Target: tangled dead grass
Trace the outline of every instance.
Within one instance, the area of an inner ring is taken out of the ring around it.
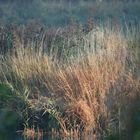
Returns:
[[[33,128],[25,128],[23,132],[23,134],[26,138],[31,139],[38,139],[39,140],[43,138],[43,132],[40,130],[37,131]]]
[[[34,52],[24,51],[24,54],[16,56],[11,56],[10,59],[7,59],[0,63],[2,73],[1,77],[12,84],[16,84],[13,80],[15,78],[20,79],[22,82],[23,87],[27,86],[31,94],[35,94],[37,92],[39,97],[41,93],[45,93],[44,95],[50,97],[54,99],[56,104],[59,108],[57,111],[59,112],[59,118],[57,119],[61,125],[60,125],[64,132],[68,134],[69,130],[73,129],[82,128],[82,131],[87,131],[94,130],[95,134],[102,133],[108,130],[110,126],[109,122],[113,124],[113,126],[118,128],[120,133],[121,132],[123,121],[126,123],[124,129],[127,129],[128,120],[124,121],[124,115],[123,111],[125,111],[125,115],[131,114],[132,106],[133,102],[137,96],[138,91],[139,87],[139,81],[135,77],[135,58],[129,48],[128,41],[123,35],[119,33],[110,32],[102,32],[102,31],[93,33],[84,40],[88,40],[87,45],[84,49],[84,51],[78,51],[77,57],[73,59],[69,58],[69,61],[63,65],[60,61],[52,60],[48,55],[40,56],[36,55]],[[118,116],[114,119],[118,122],[117,123],[109,120],[113,116]],[[8,77],[9,74],[11,77],[14,75],[13,79]],[[5,64],[7,69],[5,72]],[[42,101],[39,105],[43,105]],[[95,47],[100,49],[95,49]]]
[[[81,122],[80,122],[82,126],[82,124],[87,127],[84,128],[86,132],[87,131],[90,130],[93,126],[94,125],[93,120],[93,113],[92,113],[93,111],[88,105],[86,102],[80,99],[79,101],[78,101],[74,104],[70,106],[69,107],[65,112],[70,115],[68,116],[71,117],[73,115],[79,119],[80,119]]]

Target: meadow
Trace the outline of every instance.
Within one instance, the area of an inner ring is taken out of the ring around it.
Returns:
[[[139,13],[133,15],[129,14],[127,15],[133,18],[131,19],[121,14],[117,14],[122,10],[116,10],[117,15],[121,15],[126,18],[123,20],[110,11],[117,7],[123,8],[128,6],[133,13],[136,9],[131,10],[131,6],[137,8],[139,5],[139,1],[129,1],[126,5],[124,1],[112,2],[113,9],[106,7],[107,1],[103,1],[102,4],[97,1],[93,2],[79,1],[75,2],[55,1],[53,3],[45,0],[40,2],[49,3],[54,6],[43,9],[53,8],[56,5],[54,12],[58,7],[65,8],[63,4],[75,4],[76,7],[71,7],[69,9],[73,8],[77,11],[83,7],[88,9],[90,7],[104,14],[97,6],[108,11],[109,14],[113,14],[113,18],[108,18],[103,21],[100,15],[100,22],[95,18],[91,18],[89,13],[85,13],[86,17],[85,19],[81,13],[77,17],[84,19],[84,23],[80,20],[73,20],[66,26],[60,25],[54,26],[57,22],[53,22],[50,27],[44,21],[44,25],[40,22],[31,22],[16,24],[10,19],[10,25],[7,20],[2,20],[0,28],[0,139],[4,140],[34,139],[40,140],[47,139],[53,140],[57,139],[78,140],[83,139],[94,140],[139,140],[140,138],[140,86],[140,34]],[[1,2],[0,8],[8,3]],[[97,13],[90,10],[87,12]],[[29,11],[26,16],[30,16]],[[4,17],[0,16],[1,20]],[[44,7],[48,5],[43,4]],[[28,4],[26,2],[22,4]]]

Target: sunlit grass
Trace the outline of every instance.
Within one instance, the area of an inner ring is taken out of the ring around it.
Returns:
[[[71,54],[68,56],[61,54],[60,43],[64,43],[58,41],[59,45],[57,47],[57,41],[52,45],[53,49],[48,53],[44,53],[41,56],[40,49],[36,52],[35,50],[20,46],[20,42],[17,47],[14,54],[2,56],[0,62],[0,81],[6,83],[10,83],[19,94],[25,93],[25,88],[28,94],[25,94],[27,103],[27,109],[43,111],[43,115],[48,113],[57,121],[60,129],[67,135],[76,130],[78,133],[87,132],[92,132],[94,135],[119,134],[120,138],[124,130],[128,133],[131,128],[131,121],[132,113],[135,108],[135,102],[138,96],[139,86],[139,79],[135,72],[137,71],[137,59],[135,54],[137,47],[132,49],[130,45],[130,36],[122,34],[121,30],[116,31],[107,29],[102,30],[98,27],[97,30],[93,30],[89,34],[80,36],[73,38],[68,38],[68,47],[64,45],[62,48],[63,53]],[[31,132],[34,136],[36,132],[27,128],[24,132],[27,136]],[[75,44],[74,51],[68,52],[69,47],[73,47],[73,41]],[[81,43],[79,40],[82,38]],[[127,119],[124,118],[128,115]],[[64,35],[65,39],[67,39]]]

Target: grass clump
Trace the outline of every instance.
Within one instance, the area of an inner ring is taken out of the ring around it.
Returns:
[[[138,59],[136,53],[137,47],[131,48],[129,41],[135,46],[138,46],[134,43],[132,43],[131,37],[124,34],[119,30],[102,29],[97,27],[96,29],[85,35],[81,31],[75,34],[75,38],[61,34],[61,35],[57,42],[53,41],[51,51],[42,53],[42,48],[36,50],[33,46],[30,47],[22,46],[22,44],[15,48],[15,52],[10,55],[2,55],[0,62],[0,83],[10,83],[17,94],[26,102],[25,107],[22,112],[21,118],[22,117],[25,125],[24,134],[28,134],[30,131],[25,131],[33,125],[36,128],[31,130],[31,133],[36,134],[35,130],[38,127],[44,131],[51,131],[51,128],[46,126],[54,126],[57,131],[61,134],[70,135],[77,135],[78,136],[86,134],[92,134],[97,139],[100,137],[104,137],[107,135],[117,135],[122,140],[124,135],[128,138],[127,134],[131,134],[133,113],[136,109],[136,105],[138,101],[139,86],[138,63]],[[64,43],[64,46],[60,49],[59,47]],[[66,46],[66,39],[69,47]],[[77,44],[73,47],[73,43]],[[69,49],[73,50],[69,53]],[[70,55],[66,56],[65,53]]]

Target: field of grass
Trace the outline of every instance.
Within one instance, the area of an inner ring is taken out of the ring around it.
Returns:
[[[81,25],[75,24],[66,27],[57,29],[46,29],[38,25],[22,27],[1,27],[1,32],[0,41],[1,45],[0,66],[0,103],[1,107],[0,120],[1,125],[0,130],[0,138],[4,139],[7,131],[22,133],[26,138],[36,138],[41,139],[42,135],[47,135],[78,138],[90,135],[90,139],[107,139],[122,139],[138,140],[140,132],[139,111],[140,104],[139,106],[140,75],[139,70],[140,50],[139,45],[140,41],[139,30],[139,26],[134,26],[133,28],[127,27],[124,33],[122,27],[109,28],[110,26],[103,27],[97,26],[93,28],[90,32],[86,33]]]
[[[0,140],[20,140],[18,139],[30,140],[34,139],[41,140],[69,139],[74,140],[88,139],[89,140],[140,140],[140,22],[140,4],[139,0],[131,0],[127,2],[124,0],[104,0],[100,1],[84,0],[56,0],[52,1],[48,0],[32,0],[28,1],[16,0],[0,0]]]

